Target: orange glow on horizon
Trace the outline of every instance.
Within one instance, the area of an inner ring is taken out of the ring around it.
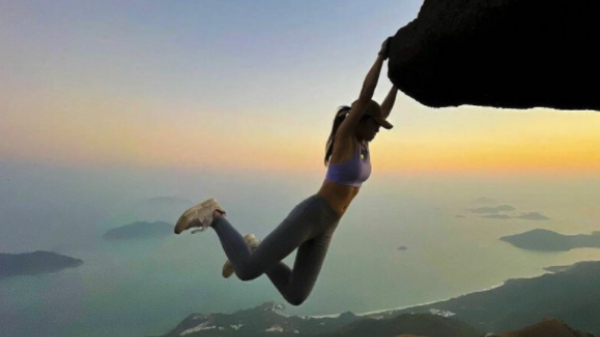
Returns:
[[[153,110],[149,103],[138,102],[94,104],[96,99],[80,102],[69,96],[69,102],[60,102],[46,107],[46,113],[31,113],[31,118],[24,118],[22,113],[8,114],[0,131],[5,139],[0,146],[0,155],[26,159],[77,165],[123,165],[127,166],[225,170],[254,170],[298,174],[324,174],[323,158],[325,142],[330,125],[329,116],[317,126],[304,124],[289,125],[285,116],[261,117],[259,121],[250,114],[236,116],[235,123],[231,123],[231,116],[223,116],[218,112],[196,111],[188,107],[173,107],[173,118],[166,114],[161,119],[144,118],[143,111]],[[542,109],[524,112],[486,111],[466,108],[440,111],[426,115],[418,111],[398,113],[393,120],[397,127],[387,133],[381,133],[371,146],[374,172],[395,173],[433,172],[441,174],[463,172],[493,172],[511,174],[526,172],[598,172],[600,165],[600,113],[556,112]],[[105,113],[106,108],[120,113]],[[87,111],[81,110],[80,106],[88,107]],[[32,106],[30,111],[41,111]]]

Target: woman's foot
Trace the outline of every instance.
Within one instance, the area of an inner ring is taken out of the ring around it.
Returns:
[[[212,214],[212,218],[211,222],[220,217],[225,217],[225,212],[221,212],[220,210],[214,210]],[[201,227],[198,229],[192,230],[191,234],[194,234],[205,230],[205,228]]]
[[[174,230],[175,234],[179,234],[184,231],[191,228],[199,228],[191,233],[195,233],[207,229],[211,224],[215,216],[224,216],[226,213],[216,200],[211,198],[199,204],[188,209],[181,215],[176,224]]]
[[[249,247],[252,253],[253,252],[257,249],[257,248],[260,242],[261,241],[257,239],[254,234],[247,234],[244,238],[244,240]],[[222,271],[222,275],[224,278],[228,278],[234,273],[234,269],[232,263],[228,260],[227,260],[224,265]]]

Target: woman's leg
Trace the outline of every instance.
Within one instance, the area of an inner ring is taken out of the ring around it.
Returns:
[[[278,264],[277,266],[266,273],[281,294],[290,304],[299,305],[303,303],[309,296],[315,284],[325,258],[332,237],[333,231],[311,239],[303,243],[299,246],[294,265],[293,271],[283,263]]]
[[[302,202],[294,208],[280,225],[262,240],[257,249],[251,254],[250,250],[240,233],[223,217],[215,217],[211,226],[216,231],[225,252],[232,264],[239,279],[244,280],[250,280],[256,278],[267,271],[273,268],[305,241],[315,236],[314,218],[319,215],[309,210],[314,202],[314,196]]]
[[[306,240],[310,238],[310,230],[309,226],[294,226],[294,224],[286,220],[283,222],[260,243],[256,250],[252,253],[241,235],[229,222],[225,217],[216,217],[211,225],[216,232],[221,242],[223,248],[228,258],[232,264],[235,272],[239,279],[245,281],[254,279],[276,266]]]
[[[277,288],[288,301],[293,304],[299,304],[307,297],[314,285],[322,264],[333,232],[339,219],[322,198],[313,196],[295,207],[282,223],[262,241],[252,255],[242,236],[224,217],[216,217],[211,225],[217,233],[227,256],[231,262],[238,277],[242,280],[250,280],[266,273]],[[293,271],[281,261],[300,246],[296,259]]]

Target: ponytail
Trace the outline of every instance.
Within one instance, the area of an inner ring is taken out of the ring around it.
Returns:
[[[326,151],[324,163],[327,166],[333,151],[334,142],[336,133],[339,127],[345,119],[351,108],[348,105],[339,107],[334,119],[333,123],[332,130],[326,144]]]

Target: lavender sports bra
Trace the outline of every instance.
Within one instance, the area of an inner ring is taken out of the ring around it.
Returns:
[[[364,181],[365,181],[369,178],[371,171],[370,155],[368,150],[362,150],[361,146],[357,144],[355,153],[351,159],[343,163],[335,164],[329,163],[327,171],[326,180],[349,186],[360,187]]]

